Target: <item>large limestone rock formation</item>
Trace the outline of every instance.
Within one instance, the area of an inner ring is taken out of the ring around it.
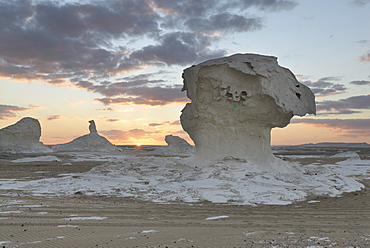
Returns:
[[[89,152],[87,151],[94,152],[111,152],[120,151],[120,149],[113,145],[104,137],[100,136],[97,132],[96,126],[94,121],[90,119],[89,124],[90,122],[89,129],[90,133],[79,137],[68,143],[56,145],[51,148],[55,151],[78,151]]]
[[[41,142],[39,140],[41,136],[41,127],[39,122],[37,119],[26,117],[16,123],[12,125],[6,127],[0,130],[0,152],[11,153],[39,153],[50,152],[52,151],[48,148]]]
[[[298,82],[290,70],[279,66],[276,57],[253,54],[236,54],[229,57],[210,60],[184,70],[183,76],[184,82],[183,90],[186,90],[187,95],[191,100],[182,111],[181,122],[183,128],[193,140],[196,146],[195,158],[205,161],[218,160],[228,157],[236,158],[263,164],[270,164],[276,162],[276,158],[273,156],[270,145],[270,130],[275,127],[284,127],[290,123],[290,119],[295,115],[302,116],[308,113],[315,114],[315,102],[314,95],[309,88]]]

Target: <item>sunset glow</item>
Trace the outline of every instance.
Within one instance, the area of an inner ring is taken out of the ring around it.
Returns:
[[[0,28],[0,128],[13,124],[23,117],[34,117],[40,121],[42,128],[41,141],[47,144],[62,144],[88,133],[88,121],[94,119],[100,134],[116,145],[165,145],[164,137],[169,134],[180,136],[193,144],[187,133],[183,131],[179,119],[183,107],[190,101],[182,90],[182,69],[206,60],[238,53],[254,53],[276,56],[280,65],[289,68],[303,84],[309,86],[316,96],[317,116],[295,117],[287,128],[275,128],[272,132],[272,145],[281,145],[324,142],[370,142],[370,4],[369,0],[309,1],[283,0],[279,1],[163,1],[159,0],[147,1],[94,1],[47,1],[0,1],[0,16],[3,21]]]

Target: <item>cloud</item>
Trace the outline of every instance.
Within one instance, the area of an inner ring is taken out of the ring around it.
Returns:
[[[149,123],[148,125],[151,127],[157,127],[165,125],[181,125],[180,121],[178,120],[174,121],[171,121],[173,122],[168,121],[160,123]]]
[[[51,121],[56,120],[61,118],[61,115],[52,115],[48,117],[47,120],[47,121]]]
[[[294,118],[293,120],[292,118],[292,123],[302,123],[316,126],[326,128],[330,128],[335,129],[344,133],[345,136],[356,137],[361,137],[365,136],[370,135],[370,119],[305,119],[307,118],[302,119],[298,119]]]
[[[133,52],[130,56],[131,58],[155,64],[158,63],[163,63],[169,65],[187,65],[204,60],[224,56],[227,52],[224,50],[211,50],[207,47],[211,46],[210,37],[200,34],[196,34],[188,32],[173,32],[157,38],[160,42],[159,44],[146,46],[139,50]]]
[[[186,26],[191,30],[203,33],[212,33],[221,31],[227,33],[232,32],[230,33],[239,32],[247,32],[262,29],[262,18],[248,18],[244,16],[240,15],[224,12],[220,13],[214,14],[208,17],[200,17],[200,16],[189,19],[185,22],[185,26]]]
[[[230,4],[234,3],[237,6],[241,6],[245,8],[255,7],[259,9],[259,10],[266,11],[274,12],[286,10],[290,10],[297,6],[298,3],[294,1],[286,0],[255,0],[243,1],[239,1],[235,0],[237,1],[231,1]]]
[[[307,81],[301,82],[304,84],[308,86],[316,96],[320,97],[334,95],[341,94],[345,92],[346,92],[347,88],[342,84],[334,83],[331,81],[339,81],[341,77],[324,77],[315,82]]]
[[[369,3],[370,3],[370,0],[352,0],[352,3],[355,5],[359,6],[363,6]]]
[[[341,114],[359,113],[359,111],[353,111],[353,109],[359,110],[362,109],[370,109],[370,95],[361,95],[359,96],[355,96],[344,99],[341,99],[337,101],[330,100],[326,101],[318,102],[316,106],[317,110],[320,111],[340,111],[334,113]]]
[[[366,62],[370,61],[370,53],[363,55],[360,57],[360,61],[365,62]]]
[[[144,68],[148,66],[185,66],[209,59],[226,55],[226,49],[217,47],[221,39],[232,33],[241,32],[249,32],[263,28],[263,19],[258,16],[249,16],[248,11],[251,7],[264,11],[277,11],[290,10],[298,4],[294,1],[282,0],[219,1],[215,0],[190,1],[186,0],[171,1],[167,0],[125,0],[97,1],[93,0],[79,1],[47,1],[16,0],[12,1],[0,1],[0,77],[21,80],[38,80],[55,85],[64,84],[70,86],[76,85],[81,88],[99,93],[106,97],[100,102],[123,102],[162,105],[168,100],[150,99],[146,93],[138,93],[138,91],[155,93],[167,93],[177,88],[169,83],[170,87],[154,86],[140,80],[128,80],[137,87],[131,87],[110,83],[123,73]],[[171,101],[178,101],[180,96],[176,95]],[[123,94],[125,97],[109,99]],[[154,81],[151,75],[146,81]]]
[[[117,119],[108,119],[105,121],[112,122],[117,122],[121,120]]]
[[[35,108],[36,108],[36,106],[32,106],[28,108],[11,105],[1,105],[0,103],[0,119],[5,120],[9,118],[12,118],[17,116],[15,112],[21,112],[31,110]]]
[[[359,85],[370,85],[370,81],[360,80],[358,81],[351,81],[350,84]]]
[[[157,106],[160,105],[165,105],[173,103],[183,103],[188,102],[185,93],[181,91],[181,85],[167,86],[164,80],[149,80],[147,75],[141,75],[136,77],[126,78],[132,81],[125,81],[112,83],[112,82],[105,81],[96,86],[93,82],[81,81],[76,84],[79,88],[86,89],[93,92],[99,93],[107,97],[103,98],[94,99],[106,105],[115,104],[121,104],[126,105],[131,104]]]

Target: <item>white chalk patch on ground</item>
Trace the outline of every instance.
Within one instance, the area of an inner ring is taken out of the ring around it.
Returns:
[[[49,213],[47,212],[37,212],[37,214],[41,215],[45,215]]]
[[[62,161],[62,160],[55,156],[47,155],[49,156],[28,157],[14,160],[13,160],[10,162],[17,163],[35,162],[42,162],[40,161],[50,162],[54,161],[58,162]]]
[[[0,241],[0,245],[4,245],[12,243],[11,241]]]
[[[72,227],[75,228],[79,226],[75,225],[59,225],[56,227],[61,228],[68,227]]]
[[[26,244],[33,244],[42,243],[42,241],[33,241],[29,242],[24,243]]]
[[[67,221],[82,220],[103,220],[109,218],[107,217],[98,217],[95,216],[91,217],[73,217],[63,218],[60,220]]]
[[[262,233],[266,232],[264,231],[253,231],[255,232],[242,233],[246,236],[250,236]]]
[[[35,208],[44,207],[48,207],[48,205],[19,205],[21,206],[17,206],[15,207],[26,208]]]
[[[308,203],[317,203],[321,201],[316,200],[312,200],[307,202]]]
[[[217,216],[205,218],[205,220],[215,220],[229,218],[229,216],[223,215],[221,216]]]
[[[145,230],[138,232],[139,233],[157,233],[160,231],[154,230]]]
[[[13,211],[0,211],[0,214],[16,214],[24,212],[22,211],[15,210]]]
[[[177,201],[190,202],[210,201],[216,203],[223,203],[247,205],[263,204],[276,205],[283,205],[298,201],[303,200],[309,195],[320,195],[339,196],[345,192],[351,192],[361,190],[364,186],[357,180],[370,179],[370,160],[362,160],[354,154],[349,154],[351,157],[344,161],[338,163],[319,166],[314,164],[306,165],[294,164],[303,169],[302,172],[297,171],[290,173],[269,173],[258,170],[258,165],[232,160],[221,161],[209,166],[186,164],[183,158],[175,157],[137,157],[133,155],[126,155],[82,153],[83,154],[72,153],[73,156],[85,159],[91,155],[93,161],[99,157],[109,162],[96,167],[85,173],[77,173],[61,174],[54,178],[25,181],[19,181],[12,179],[3,179],[0,183],[0,189],[24,190],[34,195],[72,195],[76,194],[89,195],[111,195],[123,197],[133,197],[144,200],[161,203],[169,203]]]

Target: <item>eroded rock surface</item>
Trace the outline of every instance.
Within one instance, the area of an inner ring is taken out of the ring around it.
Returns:
[[[203,160],[218,160],[226,157],[236,158],[261,163],[268,163],[276,160],[272,153],[270,145],[270,132],[273,127],[284,127],[290,123],[290,119],[295,115],[302,116],[306,114],[315,114],[315,100],[314,95],[308,87],[298,82],[291,71],[278,65],[276,57],[253,54],[236,54],[229,57],[210,60],[184,70],[183,76],[184,82],[183,90],[186,90],[187,95],[191,100],[182,111],[181,122],[183,128],[193,140],[196,146],[195,158]]]
[[[39,141],[41,136],[41,128],[40,124],[38,120],[30,117],[25,117],[16,123],[12,125],[6,127],[0,130],[0,152],[11,153],[38,153],[51,152],[51,150],[45,146],[42,142]]]

